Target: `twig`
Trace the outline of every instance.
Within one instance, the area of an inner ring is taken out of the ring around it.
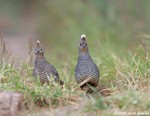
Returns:
[[[126,79],[127,83],[130,83],[130,80],[125,76],[126,75],[122,73],[119,69],[115,67],[116,71],[123,77]]]

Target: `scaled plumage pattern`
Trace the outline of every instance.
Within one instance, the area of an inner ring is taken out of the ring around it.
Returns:
[[[82,35],[80,40],[79,51],[78,61],[75,69],[75,75],[77,83],[81,85],[79,86],[84,90],[88,92],[92,92],[91,87],[90,89],[89,85],[93,87],[94,87],[98,86],[100,73],[99,72],[98,68],[94,62],[93,61],[89,53],[88,49],[88,45],[86,40],[86,36],[84,35]]]
[[[33,72],[33,76],[38,77],[39,75],[40,81],[43,85],[45,82],[49,82],[49,79],[47,78],[51,78],[53,77],[55,82],[61,84],[59,85],[63,85],[65,83],[63,82],[59,79],[59,75],[57,71],[53,65],[49,64],[49,62],[45,59],[44,52],[43,48],[41,46],[40,41],[37,41],[35,51],[36,58],[35,60]]]

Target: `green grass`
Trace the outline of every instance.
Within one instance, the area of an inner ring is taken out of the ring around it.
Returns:
[[[149,111],[150,107],[150,97],[149,99],[150,82],[149,78],[150,72],[149,68],[150,64],[149,56],[149,52],[145,50],[145,46],[148,50],[149,43],[147,41],[144,45],[140,43],[139,45],[132,50],[125,50],[121,52],[116,54],[111,47],[107,46],[97,46],[98,50],[94,52],[90,52],[95,62],[98,66],[100,70],[101,74],[100,80],[100,84],[99,88],[103,89],[104,88],[109,88],[112,93],[108,96],[104,97],[98,92],[93,95],[89,95],[89,98],[84,95],[77,84],[75,80],[74,73],[74,68],[77,61],[76,56],[67,55],[62,64],[56,64],[57,60],[52,60],[54,65],[56,65],[58,70],[60,74],[60,77],[66,84],[62,87],[52,82],[48,84],[41,86],[38,80],[37,80],[32,76],[32,72],[33,68],[30,64],[30,60],[22,61],[22,65],[18,68],[12,66],[13,63],[10,57],[6,57],[9,52],[1,52],[0,69],[0,90],[11,91],[16,91],[22,93],[24,96],[24,111],[27,113],[31,112],[34,114],[35,112],[40,115],[41,115],[42,110],[48,111],[50,109],[55,112],[56,109],[61,112],[61,109],[59,110],[60,107],[69,107],[73,113],[69,115],[75,115],[74,106],[83,104],[77,108],[79,110],[75,113],[81,114],[85,113],[93,115],[101,115],[99,114],[108,115],[114,115],[114,111],[136,111],[134,112],[143,111]],[[4,47],[1,47],[1,50],[4,51]],[[64,112],[68,113],[66,108]],[[2,44],[4,46],[4,42],[1,42]]]

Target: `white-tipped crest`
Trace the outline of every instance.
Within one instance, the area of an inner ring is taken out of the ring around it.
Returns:
[[[40,44],[40,42],[41,41],[37,40],[37,43]]]
[[[41,46],[40,42],[41,41],[37,40],[36,46],[39,47]]]
[[[82,33],[81,38],[86,38],[86,36],[87,35],[83,34]]]

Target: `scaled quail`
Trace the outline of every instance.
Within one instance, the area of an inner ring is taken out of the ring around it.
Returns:
[[[80,84],[81,89],[85,91],[90,93],[93,92],[90,86],[94,87],[98,86],[100,73],[99,74],[99,70],[98,68],[93,61],[89,53],[88,48],[87,42],[86,40],[86,36],[84,35],[82,35],[80,40],[79,51],[78,61],[75,69],[75,75],[77,83]]]
[[[56,69],[55,68],[55,67],[48,63],[49,62],[45,59],[43,47],[42,49],[40,42],[41,41],[37,41],[35,51],[36,58],[35,60],[33,72],[33,76],[37,77],[39,76],[41,84],[44,84],[45,82],[49,82],[48,78],[50,77],[51,78],[53,76],[55,82],[60,84],[61,85],[65,84],[59,79],[59,75]]]

